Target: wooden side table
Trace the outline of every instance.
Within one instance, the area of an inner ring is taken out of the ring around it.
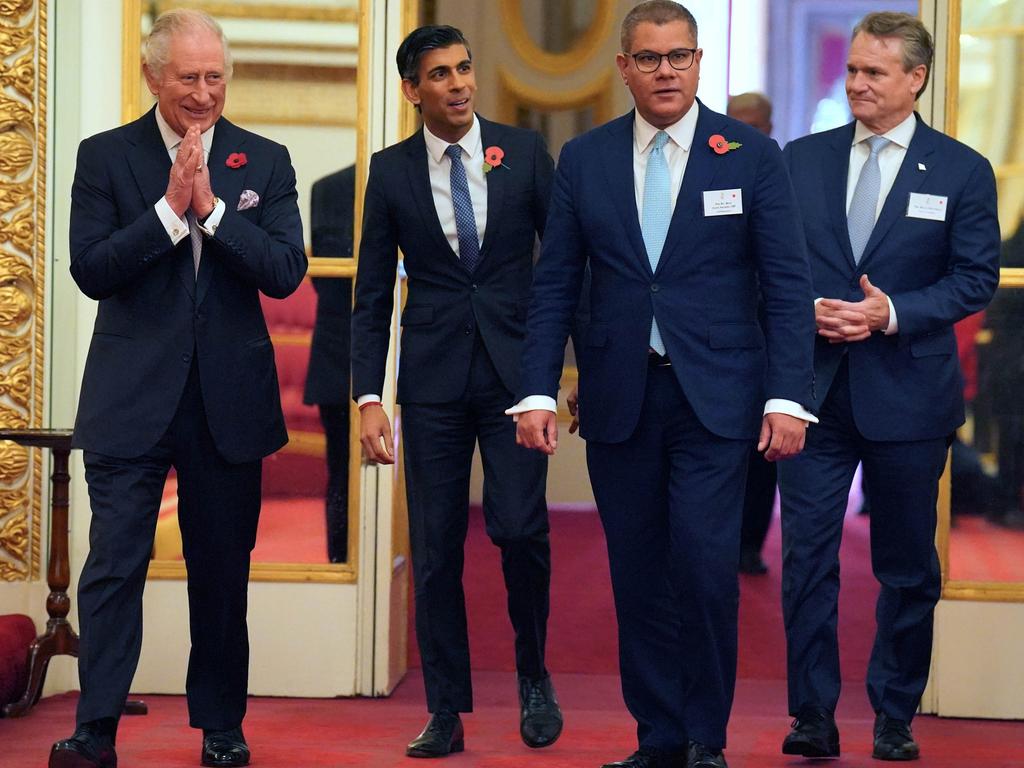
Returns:
[[[57,429],[0,429],[0,440],[10,440],[24,446],[50,449],[53,457],[53,473],[51,477],[51,513],[47,581],[50,591],[46,605],[49,617],[45,632],[34,641],[29,652],[29,682],[21,700],[5,705],[4,714],[8,717],[24,716],[39,699],[50,659],[58,655],[78,656],[79,638],[66,618],[70,609],[70,599],[67,592],[70,582],[68,535],[68,520],[70,476],[68,470],[72,431]]]
[[[46,605],[49,617],[45,632],[34,640],[29,651],[29,681],[22,699],[4,706],[4,715],[11,718],[23,716],[39,701],[49,662],[54,656],[63,655],[78,657],[79,639],[67,618],[70,608],[70,598],[67,593],[70,582],[70,569],[68,535],[69,519],[69,457],[71,449],[72,429],[0,429],[0,440],[10,440],[24,446],[50,449],[53,457],[53,473],[51,477],[51,511],[47,581],[50,591]],[[145,702],[130,700],[125,703],[125,714],[147,714]]]

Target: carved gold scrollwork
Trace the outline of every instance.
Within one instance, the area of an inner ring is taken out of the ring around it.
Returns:
[[[14,515],[0,525],[0,548],[13,557],[22,561],[26,559],[27,549],[29,539],[26,518],[22,515]]]

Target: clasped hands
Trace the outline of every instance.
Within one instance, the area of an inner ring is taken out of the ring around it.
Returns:
[[[871,283],[866,273],[860,277],[860,286],[864,294],[864,299],[858,302],[848,302],[837,299],[823,298],[815,304],[815,314],[817,333],[833,344],[860,341],[868,338],[872,332],[887,329],[890,321],[889,301],[885,293]]]
[[[179,146],[176,158],[171,168],[165,198],[170,207],[180,219],[190,207],[198,220],[205,220],[212,212],[215,206],[215,197],[211,189],[209,172],[204,156],[200,130],[197,125],[189,127]]]

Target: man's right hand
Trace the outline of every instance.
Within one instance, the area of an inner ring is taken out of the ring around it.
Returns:
[[[866,316],[861,312],[837,305],[846,303],[831,299],[823,299],[815,303],[815,317],[818,334],[827,339],[831,343],[837,343],[861,341],[869,337],[871,333]]]
[[[518,445],[540,451],[548,455],[553,455],[557,448],[557,414],[547,410],[539,409],[522,413],[518,416],[516,441]]]
[[[390,423],[388,417],[380,403],[369,403],[360,409],[360,439],[365,455],[370,462],[382,464],[394,464],[393,443]]]
[[[203,152],[200,132],[198,126],[193,125],[187,131],[179,146],[176,158],[171,168],[165,199],[175,214],[181,218],[189,207],[192,199],[194,178],[197,168],[203,160]]]

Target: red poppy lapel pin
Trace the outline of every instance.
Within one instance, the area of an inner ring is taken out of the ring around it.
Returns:
[[[497,146],[491,146],[485,150],[485,158],[483,168],[485,174],[491,172],[495,167],[500,167],[510,168],[502,162],[505,154],[503,149]]]
[[[708,141],[709,147],[717,154],[722,155],[742,147],[741,143],[727,140],[721,134],[715,134],[710,137]]]
[[[247,155],[243,152],[230,153],[225,162],[225,165],[230,168],[235,169],[241,168],[247,164]]]

